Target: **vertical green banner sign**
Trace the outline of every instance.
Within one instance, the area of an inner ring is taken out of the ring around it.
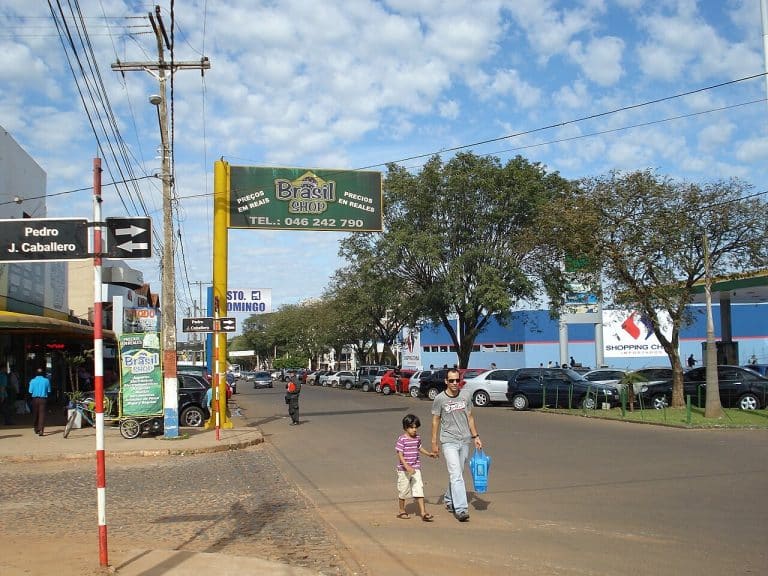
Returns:
[[[380,172],[324,169],[256,167],[230,166],[228,228],[319,230],[353,232],[382,230],[382,176]]]
[[[160,337],[156,331],[138,334],[121,334],[119,340],[120,362],[121,416],[157,416],[163,414],[163,399]]]

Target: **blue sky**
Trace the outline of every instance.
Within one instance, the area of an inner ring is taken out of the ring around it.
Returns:
[[[179,71],[174,78],[174,145],[178,222],[183,244],[177,264],[177,305],[182,316],[199,290],[186,282],[211,281],[213,161],[222,157],[233,165],[360,168],[398,160],[521,133],[525,134],[467,148],[506,159],[518,153],[570,178],[593,176],[612,170],[657,169],[660,173],[698,183],[737,176],[754,185],[754,193],[768,189],[764,167],[768,156],[766,86],[764,77],[697,91],[764,72],[760,0],[586,0],[582,1],[500,0],[283,1],[219,0],[175,3],[175,60],[196,61],[207,55],[212,65],[203,78],[198,71]],[[89,186],[96,141],[47,3],[5,0],[0,8],[0,48],[5,56],[0,72],[0,123],[38,162],[48,175],[48,217],[92,216],[90,191],[65,192]],[[155,108],[146,99],[158,90],[156,81],[146,72],[113,73],[111,62],[155,60],[156,48],[147,17],[150,5],[112,0],[79,2],[103,84],[136,177],[159,172],[159,130]],[[274,307],[319,296],[342,261],[337,256],[339,232],[229,231],[229,287],[234,288],[271,288]],[[160,180],[146,178],[120,191],[125,199],[140,192],[158,231],[162,222]],[[159,257],[134,263],[159,293]],[[104,216],[127,214],[112,187],[105,190]],[[691,95],[578,121],[583,118],[695,90]],[[105,154],[105,183],[119,178],[118,163]],[[161,2],[164,23],[170,28],[170,3]],[[402,163],[416,171],[423,159]],[[139,215],[128,199],[129,216]]]

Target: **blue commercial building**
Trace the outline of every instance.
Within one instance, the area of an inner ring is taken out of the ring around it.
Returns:
[[[492,362],[499,368],[532,367],[560,362],[559,321],[551,318],[546,310],[515,311],[508,325],[501,325],[494,317],[475,342],[468,367],[489,368]],[[746,364],[754,358],[760,363],[768,363],[768,304],[732,304],[730,308],[732,340],[738,343],[738,364]],[[456,365],[458,361],[456,349],[443,325],[423,325],[414,343],[418,349],[420,365],[424,368]],[[704,306],[692,305],[693,323],[683,328],[680,334],[680,355],[683,363],[692,353],[699,366],[703,364],[703,345],[706,341],[706,310]],[[590,324],[568,324],[568,348],[564,357],[573,359],[578,364],[595,368],[595,326]],[[634,369],[649,366],[669,366],[669,360],[665,354],[636,356],[611,356],[606,351],[603,365]],[[721,339],[720,306],[714,304],[713,312],[716,340]],[[408,354],[410,364],[415,364],[415,354]]]

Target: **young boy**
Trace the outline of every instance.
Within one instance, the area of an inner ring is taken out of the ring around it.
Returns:
[[[397,473],[397,486],[399,498],[399,513],[397,517],[401,519],[411,518],[405,509],[405,500],[412,496],[419,507],[419,513],[423,521],[432,522],[434,517],[425,510],[421,469],[420,453],[431,457],[435,457],[434,453],[428,451],[421,446],[421,439],[418,433],[420,422],[419,418],[411,413],[403,418],[402,424],[405,433],[399,436],[396,443],[396,453],[398,458]]]

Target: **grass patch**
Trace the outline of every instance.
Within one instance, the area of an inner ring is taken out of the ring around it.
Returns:
[[[704,409],[692,407],[689,425],[687,412],[685,408],[668,408],[664,410],[647,409],[631,411],[627,410],[623,416],[620,408],[614,408],[610,410],[592,410],[586,411],[581,409],[559,410],[545,409],[544,411],[584,416],[594,418],[662,425],[687,428],[708,429],[726,428],[733,429],[768,429],[768,411],[764,410],[745,411],[737,409],[724,409],[725,415],[717,419],[704,418]]]

